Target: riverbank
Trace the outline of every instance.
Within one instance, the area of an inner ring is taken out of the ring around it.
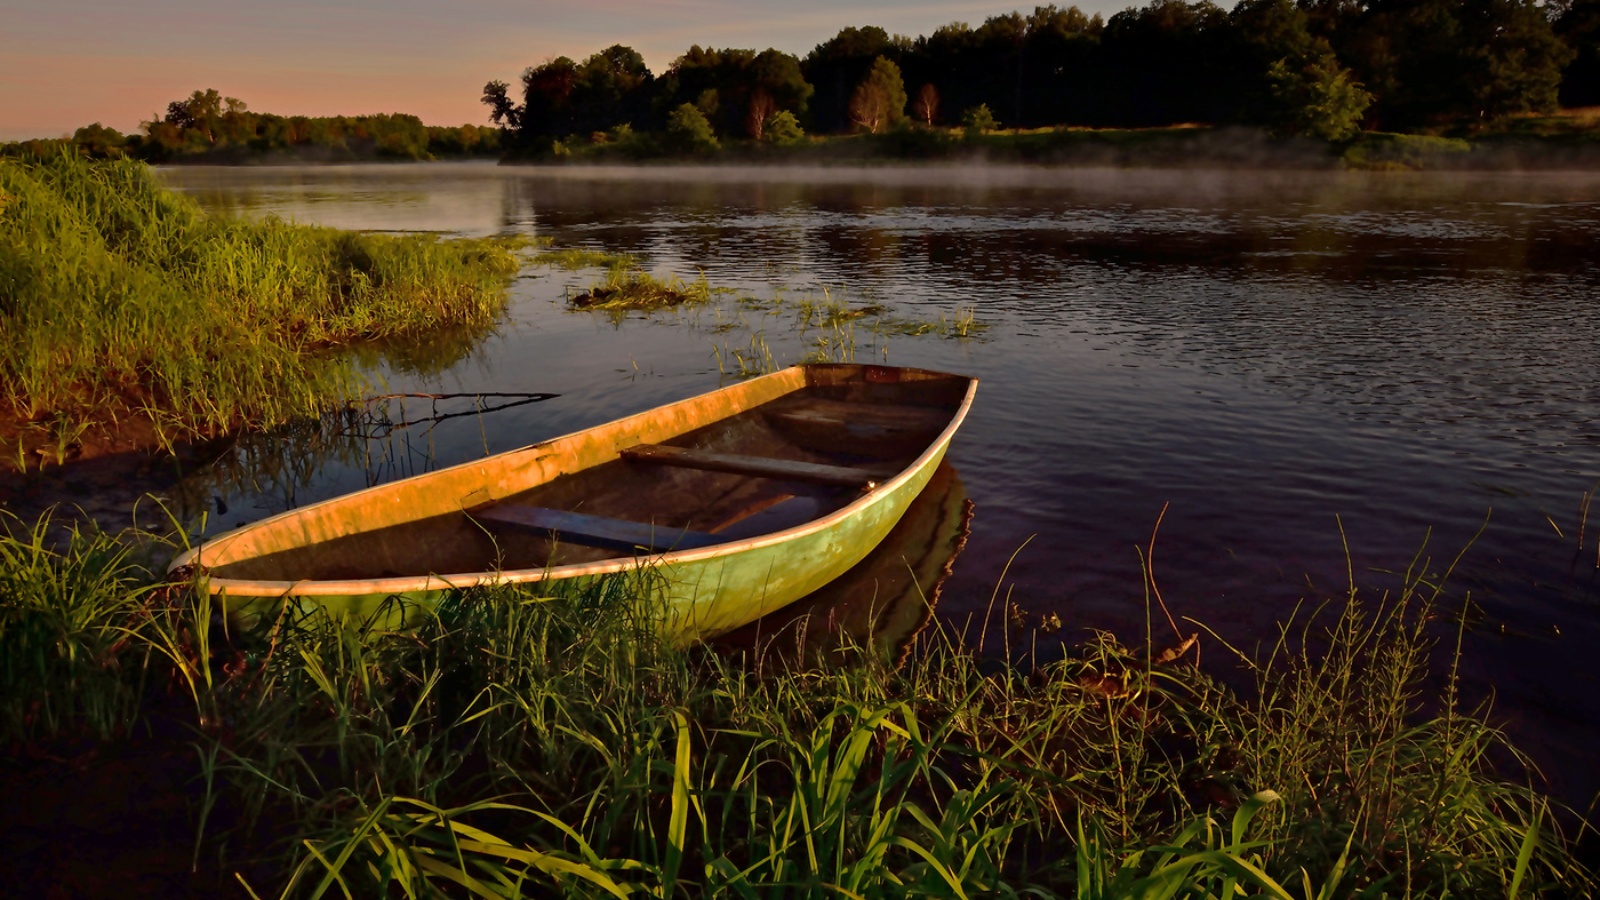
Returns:
[[[378,235],[291,224],[273,218],[251,223],[206,215],[190,200],[159,185],[144,164],[127,161],[91,162],[65,152],[41,157],[0,158],[0,264],[5,274],[0,313],[9,340],[0,351],[0,467],[21,472],[84,457],[109,456],[213,438],[242,428],[263,429],[321,412],[361,396],[366,386],[341,347],[393,337],[461,328],[487,332],[504,306],[506,286],[520,265],[517,241]]]
[[[533,146],[504,147],[505,137],[464,150],[452,144],[420,157],[394,157],[391,161],[494,159],[510,164],[631,164],[848,165],[898,163],[972,163],[1029,164],[1064,167],[1270,169],[1288,171],[1340,169],[1391,171],[1521,171],[1600,170],[1600,112],[1591,107],[1511,118],[1495,126],[1473,130],[1447,129],[1432,133],[1361,132],[1349,140],[1330,142],[1304,137],[1279,137],[1262,128],[1195,124],[1145,128],[1100,128],[1069,126],[984,131],[907,125],[879,134],[808,135],[783,143],[729,137],[688,151],[665,142],[662,135],[623,129],[544,140]],[[337,147],[261,148],[237,143],[212,151],[162,156],[156,162],[178,166],[281,166],[353,163],[387,158]],[[30,141],[11,146],[35,153],[73,149],[94,156],[120,156],[123,150],[99,142]]]
[[[1552,808],[1496,731],[1449,699],[1424,714],[1414,700],[1427,678],[1437,588],[1412,580],[1397,595],[1336,597],[1330,618],[1296,624],[1272,654],[1249,660],[1257,689],[1238,694],[1192,663],[1194,644],[1176,632],[1126,645],[1105,634],[1046,664],[1021,649],[1053,641],[1052,625],[1005,601],[977,624],[1012,649],[1010,665],[972,653],[965,635],[928,631],[902,668],[869,651],[863,663],[789,666],[773,655],[674,648],[656,639],[640,582],[613,581],[536,602],[513,588],[464,594],[414,633],[392,634],[287,616],[248,633],[227,630],[203,593],[158,577],[162,544],[84,531],[58,553],[39,541],[47,523],[18,523],[0,543],[1,736],[9,794],[31,804],[5,824],[9,885],[71,884],[77,896],[202,896],[340,890],[362,895],[462,886],[501,895],[742,894],[774,887],[883,896],[1032,890],[1037,896],[1121,896],[1158,885],[1226,892],[1233,882],[1267,896],[1299,896],[1301,882],[1338,895],[1577,896],[1595,888],[1594,873],[1577,860],[1573,818]],[[1202,636],[1213,666],[1231,651]]]
[[[1025,130],[978,131],[906,126],[886,133],[804,137],[786,144],[731,140],[690,153],[671,151],[650,134],[598,133],[585,140],[569,139],[509,152],[506,162],[544,164],[671,162],[801,165],[879,164],[901,162],[1031,164],[1062,167],[1264,169],[1293,171],[1338,169],[1424,171],[1600,170],[1600,129],[1594,116],[1576,115],[1511,120],[1503,128],[1473,133],[1409,134],[1362,132],[1349,141],[1328,142],[1301,137],[1277,137],[1259,128],[1193,125],[1137,129],[1060,127]]]

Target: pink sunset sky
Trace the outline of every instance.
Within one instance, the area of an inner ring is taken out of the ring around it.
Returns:
[[[562,54],[579,59],[616,42],[635,47],[658,74],[690,46],[776,48],[802,56],[846,26],[876,25],[894,33],[918,36],[955,20],[977,26],[988,16],[1033,8],[1034,3],[889,0],[666,0],[657,3],[640,0],[329,0],[0,0],[0,140],[62,136],[95,121],[128,133],[197,89],[214,88],[257,111],[318,116],[400,112],[416,114],[429,124],[488,123],[479,97],[485,83],[496,78],[515,84],[522,69]],[[1078,8],[1107,16],[1134,3],[1126,0],[1088,0]]]

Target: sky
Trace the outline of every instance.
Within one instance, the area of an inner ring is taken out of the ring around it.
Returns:
[[[637,49],[658,75],[692,45],[782,50],[801,56],[845,27],[873,25],[915,37],[957,20],[976,26],[989,16],[1034,8],[1035,2],[927,0],[453,0],[0,0],[0,140],[62,136],[95,121],[127,133],[162,113],[170,102],[211,87],[259,112],[314,116],[406,112],[435,125],[488,124],[480,96],[485,83],[498,79],[515,85],[522,70],[563,54],[578,60],[615,43]],[[1087,13],[1108,16],[1140,0],[1087,0],[1074,4]]]

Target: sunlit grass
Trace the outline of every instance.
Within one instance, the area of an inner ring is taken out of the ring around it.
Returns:
[[[120,430],[137,419],[165,443],[247,427],[266,427],[315,413],[359,394],[364,385],[356,368],[333,350],[351,342],[422,333],[447,326],[489,327],[504,307],[506,286],[520,265],[514,241],[361,234],[271,220],[256,223],[208,216],[191,201],[157,184],[145,165],[128,161],[92,162],[62,153],[45,159],[0,157],[0,313],[8,338],[0,347],[0,393],[10,415],[35,426],[23,437],[62,451],[89,429]]]
[[[677,276],[658,278],[632,264],[630,260],[609,269],[604,277],[586,291],[570,297],[569,304],[575,308],[603,311],[646,311],[704,304],[712,298],[713,290],[702,273],[695,281],[685,282]]]

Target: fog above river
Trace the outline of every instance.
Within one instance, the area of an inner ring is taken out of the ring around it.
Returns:
[[[1111,206],[1197,206],[1239,209],[1345,203],[1428,212],[1452,201],[1522,204],[1593,204],[1600,195],[1600,172],[1347,172],[1268,170],[1069,168],[974,163],[870,166],[664,165],[614,166],[503,166],[488,162],[395,165],[164,168],[163,177],[215,208],[255,215],[271,214],[338,227],[487,234],[525,226],[526,215],[507,216],[507,205],[538,205],[528,192],[582,195],[608,206],[635,203],[642,187],[658,199],[669,196],[694,205],[704,202],[768,206],[801,203],[819,188],[852,188],[886,192],[860,198],[869,205],[914,203],[921,199],[972,204],[1039,192],[1062,195],[1060,200]],[[746,187],[790,188],[786,193],[749,195]]]

